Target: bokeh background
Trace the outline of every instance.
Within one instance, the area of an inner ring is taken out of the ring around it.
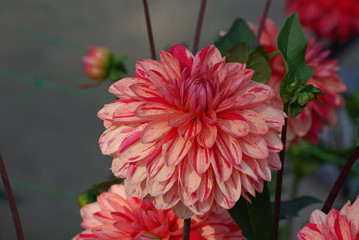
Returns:
[[[108,47],[116,54],[120,53],[127,56],[128,76],[132,75],[136,60],[150,57],[149,48],[142,1],[96,0],[65,0],[59,1],[31,0],[3,1],[0,5],[0,150],[6,165],[16,199],[26,239],[42,240],[55,240],[70,239],[83,229],[79,226],[81,220],[77,203],[77,196],[97,182],[105,181],[110,175],[111,158],[102,155],[97,144],[98,138],[104,130],[102,123],[96,116],[103,105],[115,99],[107,92],[109,81],[93,89],[80,90],[77,86],[91,82],[82,71],[83,65],[81,59],[86,53],[86,47],[90,45]],[[191,48],[192,44],[200,1],[186,0],[179,1],[149,0],[149,5],[156,50],[165,49],[177,43],[183,43]],[[211,44],[220,30],[228,30],[235,18],[239,16],[255,23],[264,8],[265,0],[226,0],[220,1],[208,0],[200,41],[200,49]],[[329,166],[325,166],[299,184],[299,191],[323,200],[327,197],[330,187],[335,179],[337,171]],[[344,80],[354,90],[359,74],[357,68],[359,61],[358,48],[354,43],[350,50],[341,55],[340,63]],[[15,231],[3,186],[0,183],[0,240],[16,239]],[[284,1],[273,1],[268,15],[281,27],[286,17],[283,10]],[[297,219],[293,231],[297,231],[308,219],[308,213],[322,204],[310,206],[301,212],[304,217]],[[286,183],[291,181],[290,176],[286,176]],[[343,200],[339,198],[337,202],[341,204]]]

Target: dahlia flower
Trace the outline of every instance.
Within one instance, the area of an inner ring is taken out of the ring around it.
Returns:
[[[129,197],[126,193],[123,185],[112,185],[108,192],[99,195],[96,202],[87,205],[80,210],[83,220],[81,226],[86,229],[72,240],[114,239],[129,240],[135,239],[148,240],[152,239],[155,240],[176,240],[182,239],[183,225],[183,220],[177,217],[171,209],[167,210],[157,210],[151,202],[145,202],[137,198]],[[191,229],[190,236],[192,240],[216,239],[220,240],[225,239],[234,239],[245,240],[239,228],[227,213],[219,215],[213,213],[200,217],[193,217],[191,221]]]
[[[113,156],[112,170],[115,176],[125,178],[125,186],[128,194],[133,197],[153,199],[155,207],[162,210],[172,208],[180,218],[188,218],[194,214],[202,215],[212,209],[218,213],[225,209],[232,208],[241,195],[248,198],[246,192],[255,196],[255,190],[262,192],[263,180],[271,181],[270,168],[280,169],[281,165],[277,153],[283,148],[277,131],[284,123],[284,113],[266,102],[274,96],[273,90],[267,85],[251,81],[253,70],[247,69],[245,64],[225,62],[218,49],[213,45],[207,47],[194,56],[180,44],[170,48],[167,52],[161,51],[160,55],[161,61],[145,59],[136,63],[135,78],[126,78],[113,84],[108,90],[120,99],[105,106],[98,114],[99,118],[103,119],[106,130],[100,138],[99,144],[103,154]]]
[[[109,68],[111,56],[111,54],[108,49],[107,49],[103,47],[97,47],[91,46],[89,47],[88,48],[88,55],[84,57],[83,58],[84,66],[84,70],[88,77],[98,81],[104,81],[107,76],[109,72]]]
[[[342,0],[338,1],[332,0],[287,0],[286,11],[290,13],[298,12],[300,21],[303,26],[310,29],[315,32],[318,37],[329,40],[336,40],[344,42],[359,34],[359,1],[355,0]]]
[[[352,206],[349,200],[340,211],[333,209],[327,214],[326,214],[319,210],[315,210],[311,215],[310,219],[310,223],[308,223],[298,232],[297,236],[299,240],[351,240],[355,240],[359,239],[359,195],[355,201]]]
[[[343,97],[340,94],[346,91],[346,87],[339,76],[335,73],[339,70],[336,59],[326,59],[330,52],[322,50],[323,44],[315,44],[315,38],[307,42],[307,48],[305,58],[308,65],[312,66],[315,75],[306,82],[318,88],[326,94],[318,97],[323,101],[323,105],[316,99],[308,102],[302,113],[294,118],[288,117],[288,124],[287,141],[289,145],[297,141],[301,138],[317,143],[320,133],[325,125],[335,124],[337,121],[337,116],[336,109],[344,105]],[[272,70],[272,75],[266,84],[272,87],[275,93],[275,97],[271,101],[279,108],[283,109],[283,104],[279,92],[281,81],[286,72],[284,63],[280,53],[270,59]],[[266,50],[268,54],[278,51],[277,46],[277,37],[279,30],[272,20],[267,19],[265,24],[263,33],[260,42]],[[257,27],[250,23],[252,29],[257,34]]]

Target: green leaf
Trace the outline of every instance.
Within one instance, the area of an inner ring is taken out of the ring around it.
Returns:
[[[291,103],[289,108],[290,116],[293,118],[300,114],[303,110],[305,108],[306,104],[302,105],[301,105],[297,102],[293,102],[295,103]]]
[[[249,196],[252,203],[249,202],[244,198],[242,196],[232,209],[229,209],[228,211],[233,219],[240,228],[244,236],[249,240],[268,240],[272,239],[272,233],[273,221],[269,190],[266,184],[264,184],[264,188],[262,193],[256,193],[256,197]]]
[[[299,81],[305,84],[310,77],[315,76],[311,66],[306,65],[305,59],[305,55],[307,44],[301,25],[299,21],[297,13],[294,13],[287,19],[284,25],[278,34],[277,45],[279,49],[286,64],[287,70],[287,79],[292,80],[296,77],[300,80]]]
[[[225,51],[225,54],[227,57],[226,61],[229,62],[234,62],[245,63],[247,59],[247,48],[245,43],[243,42],[241,42],[237,44],[232,48],[230,49]]]
[[[302,209],[312,204],[322,202],[318,199],[310,196],[302,196],[293,200],[287,201],[282,201],[281,203],[280,218],[282,219],[286,219],[286,217],[291,216],[298,216],[298,212]]]
[[[257,82],[264,83],[270,78],[272,71],[269,58],[264,48],[260,45],[255,48],[255,50],[250,53],[248,57],[247,64],[247,68],[251,69],[255,71],[252,80]]]
[[[94,184],[91,188],[84,192],[79,195],[78,199],[78,203],[80,207],[82,207],[97,200],[97,196],[104,192],[107,192],[110,187],[114,184],[122,184],[124,180],[119,178],[113,178],[113,179],[96,184]]]
[[[246,43],[247,47],[250,47],[254,45],[255,40],[255,36],[251,29],[249,27],[246,21],[240,18],[237,18],[233,23],[230,29],[226,35],[221,37],[216,41],[215,40],[215,45],[220,51],[222,55],[223,56],[224,56],[226,51],[233,48],[238,43],[242,42]]]

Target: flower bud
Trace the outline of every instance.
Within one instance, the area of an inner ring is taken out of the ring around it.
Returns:
[[[83,58],[84,66],[84,70],[88,77],[89,77],[97,81],[101,81],[105,80],[108,76],[109,74],[109,70],[112,56],[110,52],[107,48],[90,46],[89,48],[88,46],[88,55],[84,57]]]

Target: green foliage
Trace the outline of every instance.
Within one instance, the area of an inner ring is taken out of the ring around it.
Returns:
[[[310,196],[302,196],[295,199],[288,201],[283,201],[281,202],[280,219],[285,219],[289,216],[298,216],[298,212],[302,209],[312,204],[322,202],[318,199]]]
[[[305,107],[307,102],[316,98],[320,101],[317,95],[323,95],[320,89],[316,88],[311,85],[305,85],[310,77],[315,76],[311,66],[307,65],[305,59],[305,55],[307,44],[303,31],[296,13],[295,13],[289,17],[280,31],[278,35],[277,46],[284,60],[286,68],[286,74],[281,82],[280,93],[283,103],[289,105],[289,109],[291,117],[297,116]]]
[[[270,78],[272,71],[270,64],[269,58],[264,48],[260,45],[259,45],[249,54],[248,59],[246,62],[247,64],[247,68],[255,70],[252,80],[258,82],[264,83]]]
[[[225,50],[225,56],[227,56],[227,62],[234,62],[245,63],[247,60],[248,56],[247,47],[245,42],[242,42],[238,43],[233,47],[228,50]]]
[[[302,140],[299,144],[293,145],[288,153],[290,158],[294,173],[296,178],[300,179],[310,174],[320,166],[326,163],[332,163],[340,167],[343,167],[347,159],[354,148],[352,146],[351,148],[342,150],[330,148],[323,145],[313,145],[309,144]],[[359,177],[359,166],[354,165],[351,170],[355,175]]]
[[[97,200],[97,196],[104,192],[107,192],[110,187],[114,184],[121,184],[123,183],[123,179],[115,178],[113,179],[96,184],[95,184],[89,189],[79,195],[78,199],[78,203],[80,207],[82,207]]]
[[[233,23],[230,29],[226,35],[221,37],[216,41],[215,40],[215,45],[220,51],[222,55],[223,56],[224,56],[227,50],[231,49],[236,45],[241,42],[242,42],[246,43],[247,47],[253,47],[254,45],[255,40],[255,36],[251,29],[248,26],[246,21],[240,18],[237,18]]]
[[[107,71],[106,77],[115,82],[121,79],[122,78],[122,74],[126,74],[127,72],[127,70],[124,62],[125,60],[125,56],[120,54],[118,55],[111,55],[110,59],[110,63],[108,69],[108,73]]]
[[[233,219],[243,232],[243,235],[249,240],[261,240],[265,239],[268,240],[272,239],[272,233],[273,221],[269,190],[265,183],[264,188],[262,193],[256,193],[256,197],[250,196],[251,203],[244,198],[242,196],[232,209],[229,209],[228,211]]]

